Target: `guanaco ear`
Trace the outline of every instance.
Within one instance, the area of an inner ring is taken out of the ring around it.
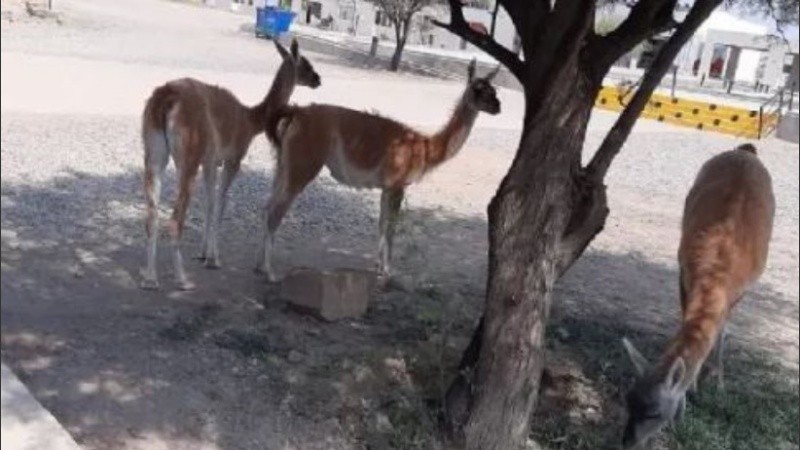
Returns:
[[[473,58],[470,63],[468,67],[468,76],[467,80],[469,84],[472,82],[475,76],[476,64],[476,59]]]
[[[277,39],[273,40],[273,41],[279,53],[284,60],[290,58],[290,55],[280,42]]]
[[[647,360],[635,347],[627,338],[623,338],[622,342],[632,363],[633,364],[638,376],[642,376],[645,372],[650,363]]]
[[[293,38],[290,48],[291,53],[292,57],[296,60],[298,58],[299,52],[298,43],[296,39],[297,38]]]
[[[666,378],[669,387],[674,390],[680,385],[684,378],[686,374],[686,368],[685,363],[682,357],[678,357],[671,365]]]
[[[499,73],[501,66],[499,63],[496,68],[493,70],[486,76],[486,80],[488,81],[492,81],[497,74]]]

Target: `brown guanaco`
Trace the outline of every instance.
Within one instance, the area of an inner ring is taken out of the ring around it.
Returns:
[[[279,151],[273,190],[264,214],[263,240],[258,257],[257,271],[267,274],[271,281],[277,278],[271,264],[274,235],[296,196],[315,178],[325,165],[334,179],[344,184],[359,188],[377,188],[382,190],[379,225],[380,229],[380,273],[388,274],[396,218],[407,186],[420,180],[424,175],[454,156],[461,149],[481,111],[494,115],[500,113],[500,104],[491,81],[498,71],[499,66],[485,77],[475,77],[475,60],[468,67],[467,85],[449,120],[439,132],[429,135],[418,132],[399,122],[373,114],[332,105],[317,104],[301,107],[287,107],[282,117],[267,130]]]
[[[722,363],[727,321],[731,312],[749,287],[758,280],[765,267],[772,230],[775,206],[770,174],[757,156],[754,145],[746,144],[713,157],[702,167],[686,199],[682,224],[682,234],[678,254],[680,273],[681,327],[656,364],[651,365],[626,338],[623,343],[637,371],[637,378],[627,397],[628,420],[623,435],[623,449],[642,448],[651,437],[666,425],[680,420],[685,410],[687,390],[695,386],[700,370],[713,348],[717,385],[723,388],[723,368]]]
[[[225,208],[227,192],[254,137],[265,130],[266,124],[271,122],[276,112],[286,105],[296,85],[317,88],[320,84],[320,78],[306,58],[299,54],[297,42],[293,41],[288,52],[278,41],[274,42],[283,59],[269,92],[258,105],[246,107],[228,90],[189,78],[173,80],[155,89],[145,106],[142,122],[142,135],[144,146],[144,188],[146,200],[147,265],[143,273],[142,289],[158,289],[156,258],[158,235],[158,205],[160,197],[162,175],[171,156],[175,164],[178,178],[178,194],[169,224],[176,281],[179,289],[192,289],[194,285],[186,276],[180,245],[186,213],[198,169],[202,166],[206,200],[201,258],[209,269],[220,266],[217,231]],[[217,180],[220,165],[221,179]]]

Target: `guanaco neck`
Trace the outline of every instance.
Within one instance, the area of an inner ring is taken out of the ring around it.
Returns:
[[[478,110],[467,101],[466,92],[457,104],[450,118],[444,127],[438,132],[431,137],[436,151],[429,157],[429,163],[434,164],[439,164],[455,156],[463,146],[473,126],[478,114]]]
[[[284,60],[276,74],[270,89],[263,100],[258,104],[249,109],[249,115],[254,135],[264,130],[266,126],[272,118],[282,107],[286,106],[294,90],[296,83],[295,68],[292,62],[288,60]]]
[[[724,289],[717,283],[710,280],[697,282],[696,287],[687,293],[686,308],[683,314],[683,322],[680,330],[668,346],[663,358],[656,368],[658,374],[665,375],[675,360],[679,357],[683,358],[686,368],[686,375],[682,383],[682,387],[687,388],[694,380],[714,345],[727,318],[728,306],[727,295]]]

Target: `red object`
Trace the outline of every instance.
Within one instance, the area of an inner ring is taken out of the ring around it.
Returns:
[[[484,24],[479,22],[468,22],[468,26],[474,31],[481,34],[485,35],[489,35],[488,30]]]
[[[721,75],[724,65],[724,60],[718,57],[712,61],[709,72],[710,76],[714,77],[718,77]]]

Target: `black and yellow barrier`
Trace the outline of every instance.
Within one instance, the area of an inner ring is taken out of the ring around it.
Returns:
[[[759,111],[727,106],[718,104],[672,97],[653,93],[641,115],[643,117],[682,126],[690,127],[701,130],[709,130],[747,138],[761,138],[760,130],[771,129],[776,125],[779,118],[778,114],[769,114],[759,118]],[[623,110],[632,96],[633,92],[626,93],[627,89],[616,87],[602,87],[596,101],[596,106],[600,108],[615,111]]]

